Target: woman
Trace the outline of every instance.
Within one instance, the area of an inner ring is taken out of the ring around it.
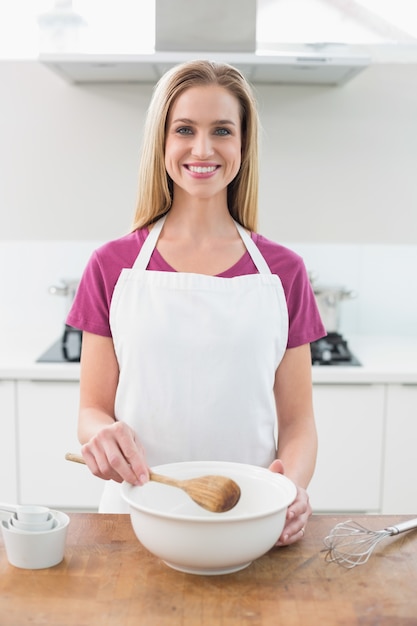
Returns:
[[[261,465],[285,474],[298,486],[297,498],[289,508],[286,525],[277,545],[287,545],[301,538],[311,510],[306,490],[315,466],[317,442],[312,403],[310,342],[325,335],[302,259],[291,251],[256,234],[258,182],[257,111],[251,88],[239,72],[231,66],[195,60],[170,70],[156,86],[146,120],[139,179],[139,199],[132,233],[97,249],[87,266],[67,323],[83,330],[80,397],[79,434],[83,457],[93,474],[107,480],[100,508],[104,512],[128,512],[120,494],[120,481],[143,485],[148,479],[148,467],[169,462],[192,460],[227,460]]]

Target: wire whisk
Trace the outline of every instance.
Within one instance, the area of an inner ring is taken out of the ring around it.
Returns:
[[[327,548],[325,559],[328,562],[334,562],[343,566],[349,569],[367,562],[377,545],[386,537],[396,535],[417,528],[417,518],[376,531],[368,529],[357,522],[350,520],[338,524],[333,528],[328,536],[324,538],[324,544]]]

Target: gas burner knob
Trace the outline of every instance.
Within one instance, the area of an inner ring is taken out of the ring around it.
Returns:
[[[322,361],[327,363],[331,361],[332,359],[332,355],[331,350],[327,349],[326,349],[322,351],[321,357]]]

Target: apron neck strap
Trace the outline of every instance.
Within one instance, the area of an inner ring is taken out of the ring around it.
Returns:
[[[156,222],[155,222],[148,235],[136,259],[133,267],[136,269],[146,270],[160,234],[166,218],[166,215],[165,215]]]
[[[258,248],[252,239],[250,235],[238,222],[234,221],[237,229],[247,250],[260,274],[271,274],[271,271],[263,256]]]
[[[134,264],[134,268],[145,270],[147,267],[167,216],[166,214],[154,224],[147,237]],[[242,240],[257,269],[260,274],[271,274],[270,268],[256,245],[248,233],[239,223],[234,220],[235,225]]]

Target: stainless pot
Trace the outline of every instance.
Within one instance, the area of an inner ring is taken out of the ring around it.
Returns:
[[[65,315],[68,313],[72,305],[79,283],[79,279],[63,279],[60,284],[56,285],[51,285],[48,290],[49,294],[58,296],[65,297],[66,300],[65,305]]]
[[[328,333],[338,333],[340,328],[341,304],[343,300],[355,298],[356,294],[354,291],[348,290],[340,286],[325,286],[313,284],[313,289],[323,324]]]

